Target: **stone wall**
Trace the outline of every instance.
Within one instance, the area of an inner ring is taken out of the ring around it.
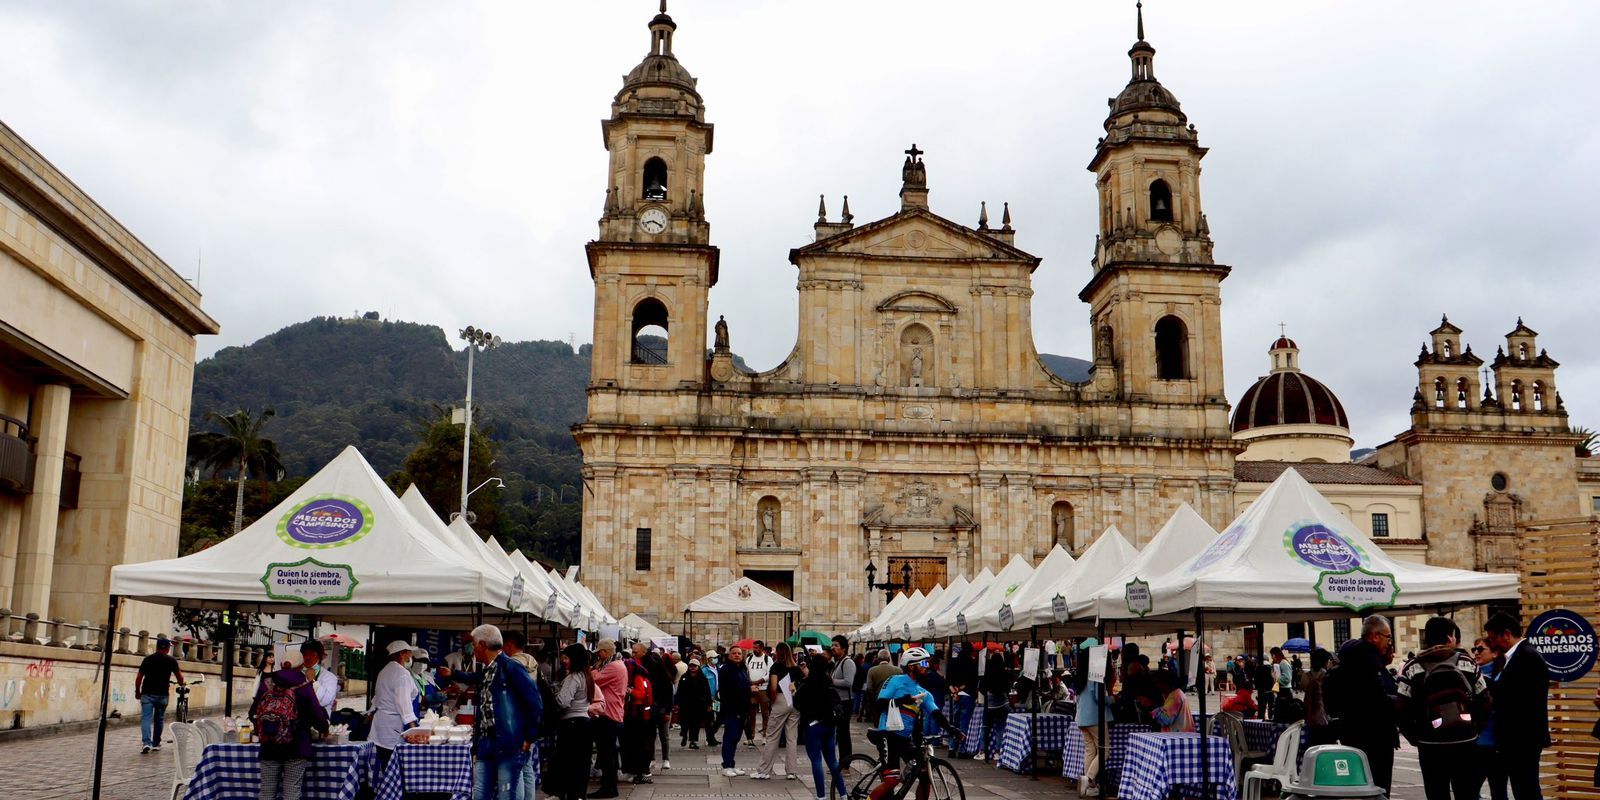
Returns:
[[[58,647],[0,642],[0,730],[97,719],[101,694],[100,674],[102,656],[99,652]],[[133,690],[136,672],[142,656],[130,654],[113,654],[110,708],[126,717],[139,718],[140,704]],[[200,677],[204,682],[192,688],[191,708],[222,706],[225,694],[221,663],[182,661],[183,673],[191,680]],[[257,671],[240,666],[234,673],[235,713],[243,713],[254,690]]]

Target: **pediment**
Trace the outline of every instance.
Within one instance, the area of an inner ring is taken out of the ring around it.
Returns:
[[[876,222],[834,235],[792,252],[791,260],[802,255],[861,255],[909,259],[995,260],[1039,262],[1037,258],[1001,241],[937,216],[923,209],[911,209]]]

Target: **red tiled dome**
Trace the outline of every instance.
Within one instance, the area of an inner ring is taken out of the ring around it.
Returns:
[[[1342,405],[1332,391],[1319,382],[1299,372],[1285,371],[1271,374],[1259,380],[1244,393],[1236,407],[1232,422],[1232,430],[1236,433],[1251,429],[1275,425],[1315,424],[1349,428],[1348,419]],[[1280,343],[1289,341],[1281,338]]]

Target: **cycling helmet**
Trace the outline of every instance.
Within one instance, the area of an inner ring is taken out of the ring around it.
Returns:
[[[931,656],[926,650],[920,647],[910,647],[902,652],[899,665],[903,668],[907,667],[915,663],[928,660]]]

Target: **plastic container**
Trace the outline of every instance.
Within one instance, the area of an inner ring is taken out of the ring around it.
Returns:
[[[1385,798],[1384,791],[1373,784],[1369,764],[1364,753],[1357,749],[1339,745],[1321,745],[1309,749],[1304,755],[1298,776],[1283,787],[1282,800],[1294,798]]]

